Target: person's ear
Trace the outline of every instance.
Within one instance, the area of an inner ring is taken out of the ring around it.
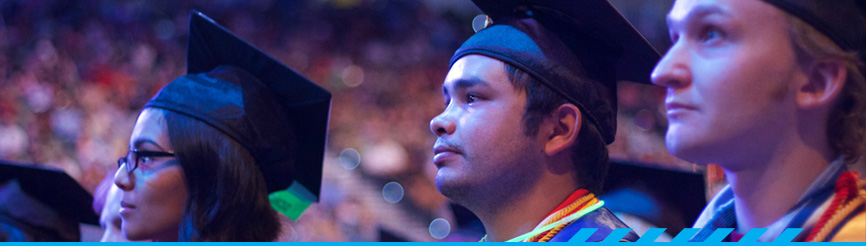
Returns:
[[[560,105],[549,117],[551,117],[544,122],[547,124],[552,124],[552,131],[549,131],[543,150],[546,155],[553,156],[563,151],[576,144],[577,138],[581,125],[582,119],[582,115],[578,108],[574,105],[569,103]]]
[[[798,89],[796,98],[799,108],[804,109],[810,109],[820,107],[828,106],[832,104],[841,92],[847,80],[847,69],[843,61],[834,59],[816,62],[807,69],[806,73],[808,80]]]

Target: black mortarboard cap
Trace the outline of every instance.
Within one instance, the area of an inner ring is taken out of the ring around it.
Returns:
[[[165,86],[144,106],[159,108],[181,113],[205,122],[238,142],[249,150],[264,176],[269,193],[291,190],[296,198],[310,202],[318,201],[321,184],[322,170],[331,99],[330,93],[272,57],[246,42],[198,11],[192,11],[189,26],[187,69],[188,75],[181,77]],[[228,79],[219,76],[213,77],[208,75],[231,73],[241,69],[246,76],[235,76],[242,79]]]
[[[18,185],[25,194],[50,208],[62,217],[71,218],[81,223],[95,225],[99,225],[99,218],[93,210],[91,206],[93,198],[79,183],[63,171],[39,167],[32,165],[17,164],[0,160],[0,187],[12,181],[17,181]],[[30,209],[28,208],[15,208],[13,207],[21,204],[1,204],[9,209]],[[9,202],[5,200],[0,203]]]
[[[459,48],[451,60],[451,65],[465,55],[480,54],[501,60],[527,73],[577,106],[590,121],[598,127],[606,143],[613,142],[616,130],[616,80],[625,80],[649,84],[649,76],[660,55],[626,19],[607,0],[472,0],[492,21],[492,25],[476,33]]]
[[[861,52],[859,53],[862,60],[864,57],[863,51],[866,47],[866,16],[863,15],[866,10],[866,0],[762,0],[804,21],[829,38],[844,50]]]

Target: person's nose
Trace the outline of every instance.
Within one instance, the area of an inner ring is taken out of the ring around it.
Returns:
[[[134,177],[132,173],[128,172],[125,165],[129,164],[125,164],[116,171],[114,180],[116,185],[122,190],[127,191],[134,189]]]
[[[653,84],[670,88],[675,89],[686,87],[692,82],[690,67],[690,57],[684,40],[679,41],[674,43],[657,64],[651,74],[651,80]]]
[[[453,134],[456,129],[456,125],[455,120],[447,107],[444,111],[435,117],[430,121],[430,129],[436,136],[441,137],[444,135],[448,135]]]

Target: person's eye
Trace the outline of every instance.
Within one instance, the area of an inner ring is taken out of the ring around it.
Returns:
[[[150,163],[152,161],[152,157],[148,156],[142,156],[141,159],[141,163]]]
[[[700,40],[706,43],[713,42],[717,40],[722,39],[724,36],[724,32],[719,29],[711,26],[709,27],[704,28],[700,35],[699,40]]]
[[[469,93],[466,97],[466,101],[467,103],[471,103],[475,102],[480,99],[477,94]]]

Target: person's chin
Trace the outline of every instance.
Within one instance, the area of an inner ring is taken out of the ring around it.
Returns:
[[[151,238],[136,225],[132,223],[128,223],[127,221],[124,221],[121,228],[122,232],[122,236],[129,240],[135,241],[150,240]]]
[[[693,163],[701,165],[712,163],[711,156],[705,150],[707,146],[703,146],[692,139],[682,138],[674,139],[666,138],[666,147],[669,153],[675,157]]]
[[[435,179],[435,184],[440,193],[447,197],[451,198],[453,200],[461,194],[465,193],[464,190],[466,185],[453,175],[442,174],[443,170],[441,168]]]
[[[128,226],[124,226],[122,230],[122,234],[126,239],[136,241],[148,239],[143,236],[138,231],[133,228],[130,229]]]

